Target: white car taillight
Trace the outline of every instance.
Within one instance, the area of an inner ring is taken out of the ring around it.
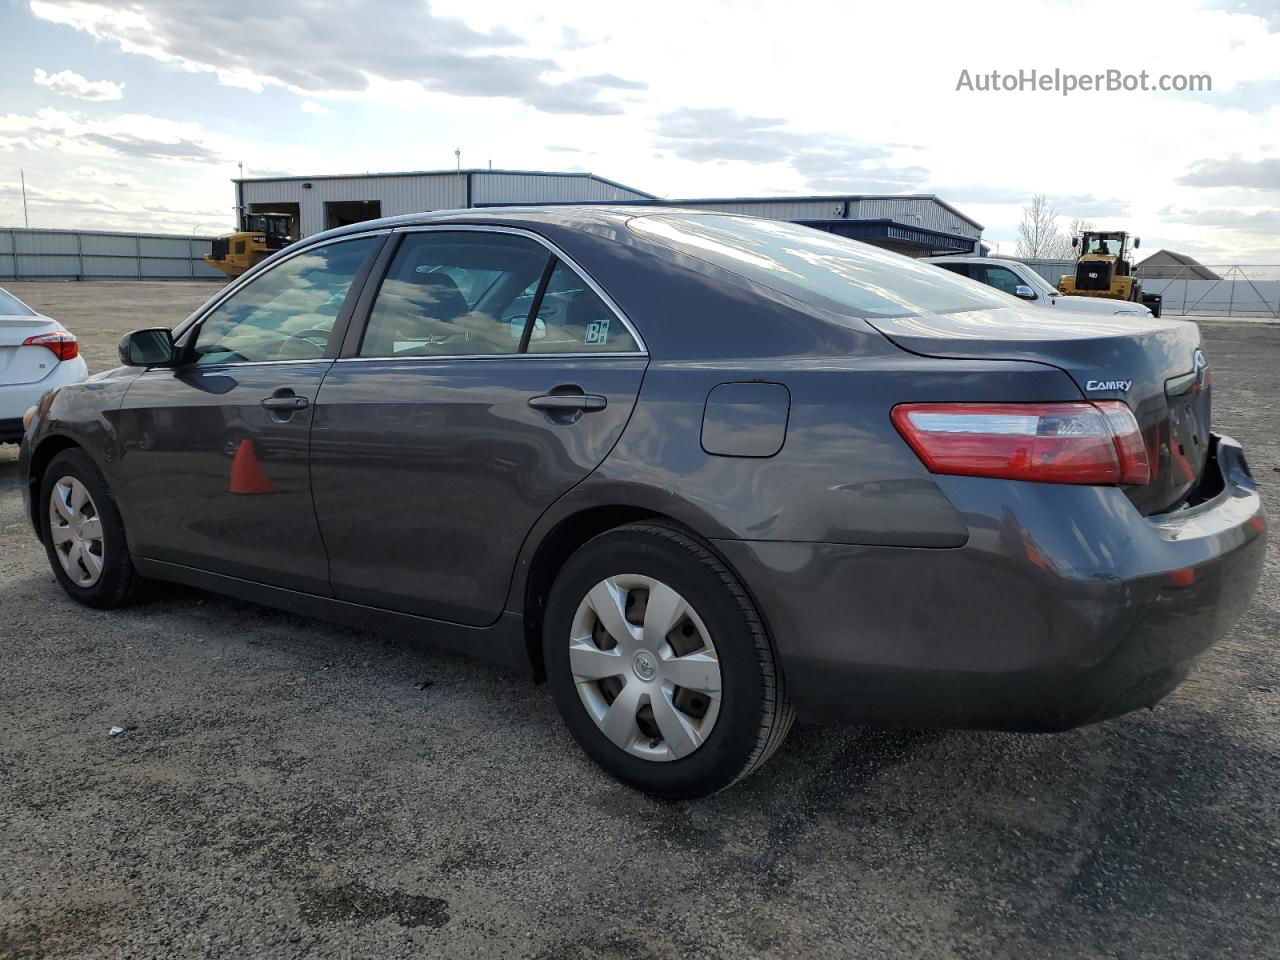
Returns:
[[[41,346],[50,350],[61,361],[71,360],[78,356],[78,341],[74,335],[66,331],[58,331],[52,333],[42,334],[29,337],[23,341],[23,346]]]

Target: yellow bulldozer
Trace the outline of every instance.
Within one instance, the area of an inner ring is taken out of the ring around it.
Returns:
[[[244,216],[241,231],[213,239],[211,253],[203,256],[204,261],[210,266],[226,274],[229,279],[238,277],[269,256],[292,243],[295,238],[290,236],[292,217],[285,213],[255,213]]]
[[[1122,231],[1085,231],[1081,236],[1072,238],[1072,247],[1080,251],[1075,273],[1062,276],[1057,287],[1063,296],[1083,296],[1113,299],[1145,304],[1157,318],[1161,311],[1161,296],[1154,294],[1143,294],[1141,279],[1133,276],[1133,266],[1129,256],[1130,238],[1135,251],[1140,245],[1140,238],[1132,237]]]

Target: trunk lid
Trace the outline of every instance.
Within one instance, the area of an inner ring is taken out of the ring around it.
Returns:
[[[55,332],[61,329],[57,323],[49,318],[34,316],[0,316],[0,385],[11,385],[32,383],[44,379],[60,361],[53,352],[42,346],[22,346],[28,337]]]
[[[1146,443],[1153,479],[1146,485],[1125,487],[1129,499],[1146,515],[1161,513],[1177,505],[1198,483],[1208,455],[1210,435],[1210,382],[1198,327],[1192,322],[1133,316],[1095,316],[1013,307],[990,310],[891,318],[870,317],[865,320],[898,346],[913,353],[940,358],[1032,361],[1056,366],[1068,374],[1089,400],[1115,399],[1125,401],[1134,412]]]

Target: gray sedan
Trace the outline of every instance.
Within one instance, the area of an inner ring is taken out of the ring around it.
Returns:
[[[1210,430],[1211,376],[1195,324],[1146,318],[1045,317],[967,278],[799,225],[668,209],[553,207],[433,214],[362,223],[301,241],[244,275],[174,329],[141,329],[121,342],[122,367],[45,395],[32,413],[20,456],[31,521],[67,594],[95,608],[125,604],[144,579],[184,583],[299,612],[430,641],[546,680],[569,730],[593,759],[617,778],[660,797],[694,797],[728,786],[758,767],[781,745],[794,719],[1059,731],[1157,702],[1246,607],[1262,565],[1266,520],[1240,446]]]

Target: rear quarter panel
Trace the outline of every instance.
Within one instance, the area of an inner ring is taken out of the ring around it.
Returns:
[[[508,606],[519,611],[525,583],[538,544],[563,521],[583,511],[606,506],[626,505],[670,517],[707,539],[726,540],[811,542],[946,549],[963,545],[970,536],[965,521],[890,422],[890,410],[898,402],[965,399],[1055,401],[1079,399],[1079,391],[1062,370],[1030,362],[930,360],[891,348],[891,353],[861,357],[758,362],[652,361],[636,408],[618,444],[598,469],[544,514],[526,543]],[[771,457],[717,456],[704,451],[701,441],[702,418],[708,395],[718,384],[756,380],[785,384],[792,398],[783,447]]]

